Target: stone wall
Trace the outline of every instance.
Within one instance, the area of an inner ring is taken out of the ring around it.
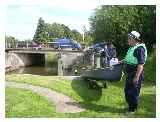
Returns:
[[[32,66],[45,66],[45,54],[33,53],[21,53],[9,52],[7,53],[6,51],[5,56],[5,63],[6,71],[10,71],[15,70],[21,67]],[[64,72],[66,70],[73,70],[74,66],[78,64],[80,65],[81,64],[84,57],[84,54],[82,53],[59,53],[58,56],[58,61],[57,59],[58,66],[56,67],[60,73],[57,73],[62,75],[64,74],[60,72]]]
[[[61,54],[61,59],[63,62],[63,68],[65,69],[72,68],[72,66],[76,64],[83,58],[83,54],[81,53],[76,53],[78,54],[74,53],[62,54],[64,53]]]
[[[19,53],[5,53],[5,67],[6,71],[10,71],[18,69],[18,68],[23,67],[34,65],[44,65],[45,60],[44,55],[45,54],[35,54]]]

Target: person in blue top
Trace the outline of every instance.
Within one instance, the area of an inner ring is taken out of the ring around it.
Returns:
[[[110,58],[111,59],[116,57],[116,48],[110,40],[107,45],[108,49],[108,51]]]
[[[126,102],[128,103],[128,112],[134,112],[138,107],[138,100],[140,92],[141,87],[141,83],[143,79],[144,81],[144,70],[143,72],[145,61],[146,63],[147,55],[147,50],[145,45],[140,38],[140,34],[138,32],[134,31],[132,31],[132,32],[128,34],[128,43],[130,47],[131,48],[129,48],[124,60],[120,62],[126,63],[125,64],[126,76],[125,87],[124,89]]]
[[[116,49],[114,45],[113,45],[111,41],[107,41],[109,42],[105,43],[104,48],[101,52],[101,57],[105,59],[101,62],[104,62],[102,63],[102,67],[109,66],[110,65],[110,61],[111,59],[116,57]]]

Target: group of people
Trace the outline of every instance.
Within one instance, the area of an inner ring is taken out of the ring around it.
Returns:
[[[146,63],[147,55],[147,50],[145,45],[141,39],[140,40],[140,35],[137,31],[133,31],[128,34],[128,44],[130,47],[128,50],[124,59],[120,61],[118,61],[118,63],[123,63],[125,66],[126,79],[125,84],[124,91],[125,95],[125,99],[128,105],[128,112],[132,112],[136,111],[138,107],[138,103],[141,86],[141,84],[144,78],[144,70],[143,72],[145,61]],[[112,43],[111,42],[106,44],[104,49],[101,54],[102,57],[104,57],[102,62],[104,62],[102,66],[108,66],[110,65],[110,61],[116,59],[116,63],[117,61],[116,56],[116,49]]]

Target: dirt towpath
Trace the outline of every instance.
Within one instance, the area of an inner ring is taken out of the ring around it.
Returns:
[[[31,90],[31,91],[36,93],[47,98],[47,100],[52,102],[56,107],[56,112],[71,113],[73,113],[85,111],[85,108],[83,107],[74,100],[71,98],[61,93],[59,93],[48,88],[40,87],[41,86],[36,86],[24,83],[8,82],[6,82],[6,87],[22,88],[24,89]]]

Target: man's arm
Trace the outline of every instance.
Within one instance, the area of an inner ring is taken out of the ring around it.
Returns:
[[[143,65],[145,64],[138,64],[137,69],[135,76],[133,80],[133,84],[136,86],[139,80],[139,78],[143,70]]]
[[[137,70],[135,76],[133,80],[133,84],[136,86],[138,82],[140,76],[143,70],[145,61],[145,49],[142,47],[140,47],[136,49],[134,54],[135,58],[136,56],[138,61]]]

